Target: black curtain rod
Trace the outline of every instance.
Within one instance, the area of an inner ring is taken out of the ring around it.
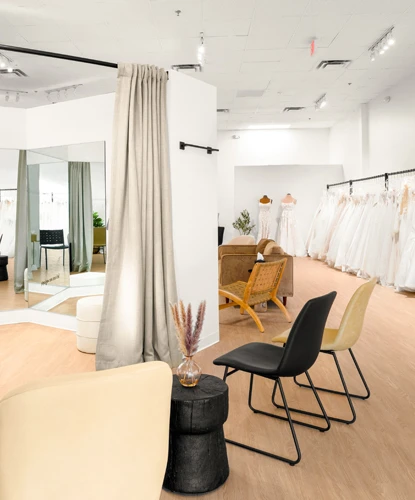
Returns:
[[[385,188],[388,189],[389,183],[389,177],[393,175],[399,175],[409,173],[415,173],[415,167],[414,169],[410,169],[394,172],[376,175],[358,179],[346,181],[341,182],[333,184],[327,184],[327,191],[332,187],[349,184],[350,188],[350,195],[353,191],[353,184],[360,182],[381,178],[384,178],[385,182]]]
[[[187,143],[180,141],[179,145],[179,149],[184,150],[185,150],[186,147],[191,147],[206,150],[207,152],[207,154],[212,154],[213,151],[218,152],[219,152],[219,149],[217,149],[207,146],[208,147],[196,145]]]
[[[64,54],[46,51],[44,51],[27,48],[0,44],[0,50],[20,53],[52,58],[59,59],[67,60],[75,62],[83,63],[105,67],[114,68],[116,69],[119,66],[115,63],[93,59],[86,58]]]

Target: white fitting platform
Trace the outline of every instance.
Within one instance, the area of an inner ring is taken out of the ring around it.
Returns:
[[[80,299],[77,303],[77,314],[76,312],[77,328],[76,334],[77,336],[77,349],[86,353],[95,353],[101,317],[103,300],[103,296],[94,296]]]

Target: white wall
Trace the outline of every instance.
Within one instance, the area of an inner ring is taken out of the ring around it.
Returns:
[[[18,167],[19,151],[11,149],[0,149],[0,189],[15,189],[17,186],[17,177]]]
[[[360,109],[355,112],[350,114],[346,119],[338,123],[330,129],[330,163],[343,165],[345,178],[346,180],[363,177],[362,124],[362,115]]]
[[[415,142],[414,138],[415,122],[415,73],[366,104],[362,105],[359,110],[334,126],[330,133],[330,162],[343,163],[346,179],[357,178],[415,168]],[[385,101],[385,97],[390,97],[390,102]]]
[[[339,182],[343,181],[343,169],[341,165],[281,165],[279,166],[247,166],[235,168],[235,215],[239,214],[243,209],[247,209],[253,217],[256,226],[253,233],[257,236],[259,207],[259,200],[265,193],[273,200],[272,211],[271,237],[275,239],[277,226],[276,219],[279,214],[280,200],[288,193],[297,199],[296,214],[298,226],[305,242],[313,217],[319,203],[322,193],[326,188],[326,184]]]
[[[23,109],[0,107],[0,149],[25,149],[26,139],[26,110]]]
[[[201,300],[206,300],[207,304],[206,317],[200,346],[205,347],[219,340],[218,296],[217,289],[217,193],[218,189],[217,170],[217,153],[209,155],[203,150],[188,148],[184,151],[179,149],[179,141],[200,145],[215,147],[217,143],[216,88],[197,80],[175,72],[170,72],[168,87],[168,117],[172,190],[173,231],[177,281],[179,297],[186,302],[191,302],[195,312]]]
[[[218,157],[219,195],[219,201],[218,210],[220,214],[220,225],[225,226],[224,242],[232,238],[235,233],[231,223],[235,220],[234,199],[234,189],[235,179],[234,170],[236,166],[287,165],[325,165],[329,163],[329,129],[290,129],[286,130],[264,130],[220,132],[218,136],[218,146],[220,150]],[[233,134],[239,135],[240,139],[232,139]]]

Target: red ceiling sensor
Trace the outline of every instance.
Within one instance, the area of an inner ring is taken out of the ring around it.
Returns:
[[[310,55],[313,56],[315,52],[315,40],[314,38],[311,42],[310,47]]]

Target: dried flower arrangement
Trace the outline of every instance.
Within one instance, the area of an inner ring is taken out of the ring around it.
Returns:
[[[190,357],[196,354],[199,345],[206,309],[206,302],[202,301],[199,306],[194,327],[193,326],[193,321],[191,304],[188,303],[187,310],[182,300],[175,304],[170,304],[170,306],[176,329],[176,334],[179,344],[180,351],[182,352],[185,357]]]

